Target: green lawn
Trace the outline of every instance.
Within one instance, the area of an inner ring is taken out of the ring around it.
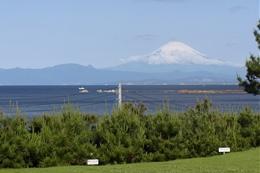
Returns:
[[[110,165],[102,166],[72,166],[64,167],[42,168],[16,169],[0,169],[0,173],[160,173],[158,172],[165,173],[260,173],[260,148],[258,148],[243,152],[232,153],[224,155],[205,158],[200,158],[179,160],[166,162],[141,163],[137,164]]]

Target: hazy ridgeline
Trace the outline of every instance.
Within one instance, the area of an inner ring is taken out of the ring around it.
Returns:
[[[21,115],[18,110],[17,115],[7,116],[1,113],[0,118],[0,167],[43,167],[61,165],[81,165],[86,164],[86,159],[95,158],[100,159],[101,164],[114,163],[125,163],[173,160],[179,158],[185,158],[216,155],[219,147],[229,146],[232,152],[247,149],[253,147],[260,146],[260,113],[253,112],[248,107],[239,113],[227,113],[214,110],[208,100],[204,100],[191,109],[185,112],[170,112],[166,105],[160,110],[153,114],[147,114],[145,106],[141,104],[137,105],[129,103],[124,104],[120,109],[115,109],[111,115],[97,116],[84,113],[75,108],[67,104],[61,112],[46,114],[29,119]]]

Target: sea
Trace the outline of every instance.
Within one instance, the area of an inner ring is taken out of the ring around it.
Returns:
[[[18,112],[28,116],[37,116],[46,113],[51,113],[59,111],[68,103],[83,112],[94,114],[102,115],[111,113],[118,105],[118,85],[98,85],[62,86],[47,86],[0,86],[0,111],[10,115],[14,115]],[[147,113],[153,113],[162,109],[167,106],[170,111],[182,112],[190,108],[194,107],[197,102],[206,98],[212,102],[214,108],[220,111],[233,112],[238,112],[242,110],[246,107],[250,107],[254,112],[260,112],[260,96],[256,96],[243,92],[237,85],[122,85],[122,103],[131,102],[135,104],[142,103],[147,107]],[[86,92],[81,92],[84,88]]]

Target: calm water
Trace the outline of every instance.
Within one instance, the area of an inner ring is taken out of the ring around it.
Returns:
[[[28,115],[36,115],[47,112],[60,110],[63,105],[69,101],[71,103],[80,108],[81,111],[100,114],[111,111],[117,104],[117,97],[116,93],[99,93],[95,91],[99,89],[105,90],[116,89],[118,86],[84,86],[90,93],[79,93],[78,88],[82,86],[0,86],[0,109],[6,113],[12,113],[16,111],[15,107],[18,106],[22,112]],[[223,111],[239,111],[245,106],[250,106],[255,111],[260,112],[260,97],[243,93],[227,94],[180,94],[176,91],[185,89],[194,90],[235,90],[240,89],[236,86],[221,86],[207,85],[193,86],[173,85],[141,86],[125,85],[123,88],[123,102],[134,102],[138,103],[141,102],[145,104],[150,112],[152,112],[160,108],[163,102],[167,100],[171,110],[179,111],[183,111],[190,107],[195,105],[196,101],[207,97],[213,102],[213,106]]]

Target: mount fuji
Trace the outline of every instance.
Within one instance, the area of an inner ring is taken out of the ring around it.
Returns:
[[[146,55],[136,56],[128,57],[130,58],[121,59],[122,64],[110,69],[126,71],[144,72],[148,73],[161,72],[170,72],[175,71],[184,72],[205,71],[218,72],[222,72],[227,70],[233,72],[240,73],[244,71],[243,67],[230,62],[226,62],[218,59],[209,58],[204,54],[181,42],[169,42],[153,52]]]
[[[224,63],[225,62],[215,59],[211,59],[209,58],[205,55],[185,44],[181,42],[169,42],[158,49],[154,51],[150,54],[141,56],[134,56],[126,59],[122,59],[122,61],[126,63],[129,62],[144,62],[148,64],[190,64],[211,65],[223,65]]]
[[[229,62],[223,61],[218,59],[210,58],[204,54],[182,42],[172,42],[167,43],[151,53],[145,55],[133,56],[128,58],[122,59],[122,64],[114,67],[110,68],[112,70],[134,72],[139,72],[153,74],[154,77],[159,74],[158,78],[165,81],[170,81],[166,78],[171,78],[170,82],[185,83],[237,83],[236,79],[237,75],[245,75],[245,67]]]

